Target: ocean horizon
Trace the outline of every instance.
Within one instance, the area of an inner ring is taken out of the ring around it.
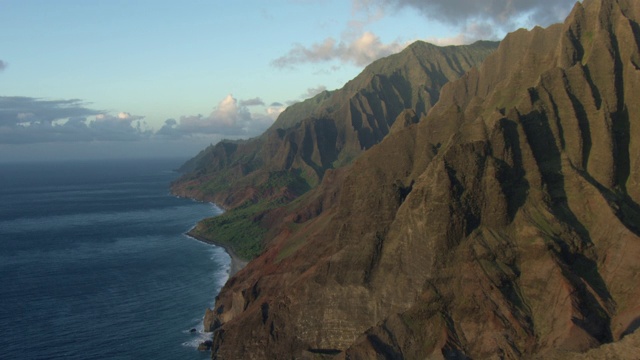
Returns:
[[[213,306],[215,297],[228,278],[230,260],[224,249],[189,238],[185,233],[201,219],[219,214],[221,210],[213,205],[174,196],[169,192],[170,183],[180,175],[173,170],[180,166],[181,159],[150,159],[53,162],[49,163],[13,163],[0,165],[0,275],[3,285],[0,289],[0,354],[6,359],[83,359],[90,358],[113,359],[207,359],[211,354],[197,351],[197,345],[211,336],[202,332],[202,318],[207,307]]]

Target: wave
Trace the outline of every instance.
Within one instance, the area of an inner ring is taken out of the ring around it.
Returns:
[[[213,336],[213,333],[204,332],[203,318],[193,319],[193,325],[188,329],[182,331],[183,334],[190,334],[191,339],[182,343],[182,346],[197,349],[199,345],[203,342],[208,340],[212,340]],[[195,329],[195,332],[191,331]]]
[[[214,276],[216,280],[216,288],[215,290],[216,294],[220,292],[221,288],[225,285],[229,278],[231,267],[231,259],[229,255],[224,248],[218,246],[212,245],[214,248],[211,259],[215,261],[220,265],[219,270],[214,273]],[[214,306],[214,301],[211,305]]]

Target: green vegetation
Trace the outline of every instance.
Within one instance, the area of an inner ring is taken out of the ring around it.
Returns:
[[[311,187],[308,180],[300,170],[286,171],[282,171],[270,172],[266,181],[259,184],[257,187],[261,194],[274,189],[279,189],[286,188],[298,195],[300,195],[308,191]]]
[[[213,195],[222,191],[227,190],[230,186],[230,182],[226,180],[229,178],[229,170],[225,170],[215,177],[207,181],[202,185],[201,184],[201,189],[203,193],[209,195]]]
[[[354,116],[368,119],[373,115],[378,118],[395,118],[403,109],[420,105],[423,113],[434,104],[423,102],[421,92],[435,93],[447,82],[462,75],[466,70],[479,63],[497,47],[497,43],[478,43],[468,46],[443,48],[418,41],[408,50],[371,64],[362,74],[339,90],[322,92],[311,98],[288,107],[266,133],[255,138],[241,141],[224,141],[208,147],[182,166],[180,170],[187,173],[177,183],[190,183],[188,190],[198,197],[224,201],[231,209],[221,216],[203,221],[192,231],[194,235],[209,239],[228,247],[241,257],[250,259],[262,252],[267,232],[280,226],[272,216],[265,216],[267,212],[289,205],[292,201],[320,184],[325,170],[349,165],[368,147],[382,140],[387,126],[372,124],[355,126],[352,122]],[[280,257],[284,258],[295,252],[306,240],[296,238]],[[369,126],[373,126],[368,137],[358,133]],[[349,111],[352,101],[361,105]]]
[[[273,209],[281,207],[289,203],[290,199],[280,194],[270,197],[268,193],[282,189],[286,189],[299,196],[309,190],[310,186],[298,171],[279,171],[269,173],[268,178],[256,186],[262,200],[255,202],[247,201],[241,205],[228,211],[221,215],[201,221],[191,232],[195,235],[213,241],[231,249],[239,257],[247,260],[252,259],[259,255],[263,250],[264,245],[262,240],[268,229],[268,224],[262,224],[261,221],[264,214]],[[208,183],[205,192],[214,191],[225,184],[213,181]]]
[[[247,203],[240,207],[216,217],[206,219],[200,222],[192,232],[194,235],[208,239],[220,244],[231,249],[239,257],[245,259],[251,259],[259,255],[263,249],[262,239],[267,230],[261,226],[257,218],[261,214],[270,208],[269,204],[262,203],[254,204]]]
[[[299,175],[303,181],[305,181],[309,187],[309,189],[313,188],[319,184],[320,184],[320,181],[314,173],[310,170],[300,170]]]

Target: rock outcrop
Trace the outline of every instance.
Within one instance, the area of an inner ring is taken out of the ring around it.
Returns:
[[[413,120],[422,110],[402,114],[402,124],[348,167],[327,173],[320,184],[280,214],[284,222],[273,235],[265,252],[227,282],[217,299],[210,326],[214,330],[213,359],[331,358],[342,359],[508,358],[550,357],[569,352],[582,352],[625,338],[620,347],[634,346],[640,317],[640,111],[640,5],[634,0],[587,0],[577,4],[565,22],[544,29],[520,30],[508,35],[482,65],[443,87],[436,105],[416,124]]]

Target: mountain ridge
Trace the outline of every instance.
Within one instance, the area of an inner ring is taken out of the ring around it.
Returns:
[[[419,116],[424,115],[437,100],[440,88],[451,79],[457,78],[473,66],[479,63],[498,46],[496,42],[479,41],[471,45],[441,47],[421,41],[417,41],[398,54],[376,61],[364,69],[360,75],[345,84],[343,88],[332,91],[325,91],[311,98],[288,107],[264,134],[254,139],[230,142],[224,141],[203,151],[200,156],[215,155],[216,150],[223,148],[226,156],[221,154],[220,158],[230,160],[230,154],[236,151],[241,151],[241,157],[262,151],[262,158],[281,158],[277,153],[283,151],[281,145],[276,143],[285,141],[293,135],[288,130],[296,126],[305,127],[313,127],[313,122],[330,120],[342,128],[336,151],[341,152],[340,146],[359,147],[354,152],[369,148],[384,137],[393,121],[403,109],[414,109]],[[183,166],[182,171],[206,173],[210,167],[212,156],[198,163],[197,157]],[[289,168],[293,165],[291,159],[278,164],[267,164],[265,159],[261,159],[256,161],[270,170],[275,169],[281,170]],[[312,160],[307,162],[326,168],[330,168],[331,163],[320,159],[327,151],[310,154]],[[257,146],[250,150],[240,149],[244,146],[255,142]],[[345,137],[358,137],[354,144],[350,144]],[[408,79],[416,79],[415,84],[408,85]],[[350,126],[357,134],[348,134]],[[304,138],[305,133],[296,136]],[[241,148],[230,151],[232,147]],[[359,110],[354,113],[354,107]],[[301,125],[305,122],[312,124]],[[339,153],[332,157],[337,158]]]
[[[565,23],[509,34],[481,65],[443,87],[437,104],[419,122],[397,130],[359,157],[348,167],[329,172],[320,184],[281,215],[289,219],[262,254],[228,282],[220,293],[206,329],[214,331],[213,358],[389,358],[516,358],[551,355],[563,351],[583,351],[622,339],[636,330],[640,312],[640,291],[635,285],[640,274],[637,258],[640,253],[640,137],[640,106],[630,100],[640,85],[640,25],[640,3],[623,0],[588,1],[577,3]]]
[[[219,217],[202,222],[193,231],[198,237],[211,238],[235,249],[240,256],[251,258],[258,255],[264,242],[259,241],[274,225],[266,221],[254,221],[254,219],[270,219],[269,213],[278,212],[281,208],[320,183],[327,171],[347,165],[367,149],[381,141],[391,130],[396,118],[410,107],[416,116],[403,117],[403,121],[415,121],[428,112],[439,96],[440,88],[451,79],[461,76],[464,72],[480,62],[495,49],[498,43],[481,41],[471,45],[441,47],[423,42],[416,42],[400,53],[375,61],[341,89],[322,93],[301,103],[293,105],[283,112],[273,126],[262,135],[254,139],[232,142],[224,141],[204,150],[196,157],[185,164],[181,170],[188,171],[172,185],[172,193],[179,195],[213,202],[231,211]],[[242,240],[248,237],[258,239],[250,244]]]

